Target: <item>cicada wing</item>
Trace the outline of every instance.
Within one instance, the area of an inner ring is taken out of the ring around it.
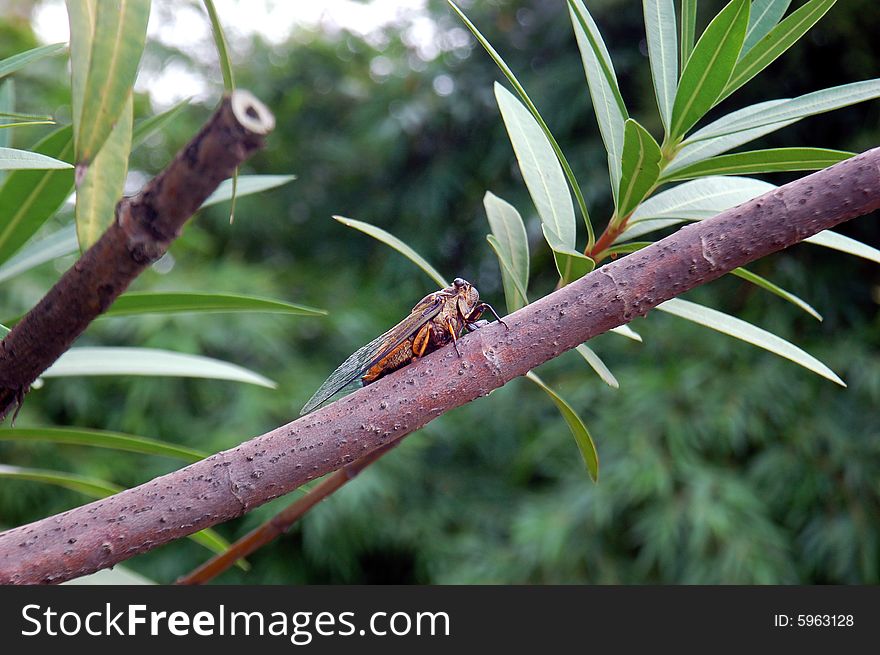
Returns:
[[[406,339],[413,334],[426,322],[438,314],[442,306],[440,299],[433,302],[424,302],[416,306],[411,314],[399,323],[349,356],[324,382],[300,411],[301,416],[312,411],[362,375]]]

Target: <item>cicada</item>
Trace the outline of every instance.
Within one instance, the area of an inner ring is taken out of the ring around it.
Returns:
[[[476,329],[481,316],[487,310],[503,324],[495,311],[489,304],[480,301],[478,290],[463,278],[456,278],[452,285],[427,295],[415,305],[408,316],[389,330],[350,355],[325,381],[301,410],[300,415],[308,414],[345,387],[359,379],[366,385],[451,342],[458,352],[457,341],[463,332]]]

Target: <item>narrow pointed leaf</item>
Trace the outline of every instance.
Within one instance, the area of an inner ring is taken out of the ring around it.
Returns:
[[[702,132],[713,127],[715,123],[710,124],[694,133],[684,144],[671,161],[664,169],[664,174],[668,174],[688,165],[728,151],[796,122],[794,120],[770,124],[747,130],[732,133],[717,137],[692,141]],[[728,120],[734,120],[760,112],[766,108],[785,102],[785,100],[776,100],[754,105],[727,115]]]
[[[66,255],[76,252],[79,248],[74,225],[70,225],[34,242],[29,243],[12,257],[7,260],[0,268],[0,283],[40,265]]]
[[[61,206],[73,190],[74,172],[72,167],[60,170],[17,171],[10,174],[0,189],[0,262],[5,262],[28,241]],[[34,147],[35,151],[64,161],[73,158],[72,128],[68,126],[49,134]]]
[[[15,106],[15,87],[14,80],[10,79],[0,83],[0,114],[4,119],[9,117],[14,112]],[[11,140],[11,132],[0,128],[0,148],[6,148],[10,146]],[[0,181],[2,178],[3,173],[0,173]]]
[[[678,298],[674,298],[657,306],[658,309],[728,335],[764,349],[781,357],[788,359],[817,374],[842,386],[847,386],[834,372],[818,360],[791,343],[775,335],[752,324],[714,309]]]
[[[625,124],[625,137],[622,158],[620,189],[617,195],[618,206],[616,214],[618,219],[623,219],[629,215],[654,187],[660,172],[661,151],[659,146],[650,134],[635,119],[628,119]]]
[[[574,437],[591,479],[595,482],[598,482],[599,466],[598,455],[594,443],[584,422],[567,402],[543,382],[535,373],[531,371],[524,376],[542,389],[551,398],[564,419]]]
[[[554,250],[554,259],[563,284],[568,284],[584,276],[595,269],[595,260],[576,251],[558,250]]]
[[[0,170],[38,170],[61,169],[68,169],[72,168],[71,164],[36,152],[11,148],[0,148]]]
[[[185,98],[163,112],[139,121],[134,125],[132,135],[132,150],[141,145],[154,134],[159,133],[169,125],[185,110],[189,107],[190,99]]]
[[[632,214],[630,224],[649,219],[668,219],[672,218],[697,220],[711,217],[724,210],[742,203],[777,187],[773,185],[753,178],[732,177],[708,177],[684,183],[656,194],[641,204]]]
[[[240,197],[258,193],[284,185],[296,179],[296,175],[240,175],[237,179],[237,184],[234,184],[232,179],[223,180],[217,188],[204,202],[200,208],[204,208],[213,205],[232,200],[233,196]]]
[[[632,224],[613,242],[622,246],[628,245],[625,242],[668,227],[674,226],[686,221],[686,219],[672,218],[670,219],[646,219],[640,220]]]
[[[490,241],[501,264],[503,283],[508,312],[514,312],[528,303],[526,292],[529,276],[529,254],[527,236],[523,221],[518,211],[510,204],[490,192],[486,192],[483,201],[494,242]]]
[[[750,49],[737,63],[722,96],[726,97],[746,83],[798,41],[834,4],[837,0],[812,0],[797,10],[776,26]]]
[[[851,238],[829,230],[825,230],[805,239],[804,242],[833,249],[877,263],[880,263],[880,250],[877,249]]]
[[[101,430],[45,427],[37,428],[17,428],[0,428],[0,441],[44,442],[104,448],[150,455],[164,456],[189,462],[194,462],[207,457],[211,454],[168,442],[127,434]]]
[[[575,196],[587,228],[589,246],[592,247],[595,237],[589,214],[583,194],[571,168],[558,143],[532,100],[513,72],[500,55],[476,27],[452,0],[447,0],[450,6],[490,56],[513,87],[534,118],[541,127],[552,147],[564,171],[571,189]]]
[[[131,94],[117,118],[115,126],[92,161],[78,185],[76,197],[76,225],[80,248],[84,251],[93,245],[114,220],[115,207],[122,195],[128,168],[132,134],[132,101]]]
[[[217,51],[223,78],[225,91],[229,93],[234,90],[235,86],[231,60],[228,50],[226,38],[216,10],[214,6],[213,0],[203,0],[204,5],[209,16],[214,40]]]
[[[70,43],[72,116],[74,126],[80,125],[91,56],[92,47],[95,25],[95,16],[97,9],[97,0],[66,0],[69,23]]]
[[[58,43],[37,47],[9,57],[0,61],[0,79],[16,71],[29,64],[40,60],[44,58],[58,54],[67,49],[67,43]]]
[[[261,375],[237,365],[210,358],[150,348],[98,347],[75,347],[67,351],[48,369],[43,373],[43,377],[56,377],[122,375],[183,377],[203,378],[241,382],[272,388],[276,387],[275,383]]]
[[[655,95],[664,129],[669,131],[674,100],[678,82],[678,46],[676,30],[676,18],[674,0],[643,0],[643,7],[649,58]]]
[[[500,84],[496,83],[494,88],[497,101],[525,182],[546,231],[551,233],[554,244],[574,249],[576,228],[573,206],[564,175],[552,149],[540,127],[522,103]]]
[[[509,314],[510,313],[528,304],[527,295],[526,291],[521,285],[515,274],[512,271],[510,262],[507,261],[502,253],[500,244],[494,235],[490,234],[485,237],[496,256],[502,273],[502,281],[505,285],[509,284],[509,286],[504,286],[505,299]]]
[[[342,224],[360,231],[395,249],[419,267],[442,288],[450,285],[437,270],[414,250],[395,236],[382,229],[367,223],[340,216],[333,216],[333,218]]]
[[[680,69],[683,71],[692,53],[696,36],[696,24],[697,0],[681,0],[680,48]]]
[[[622,97],[609,53],[600,33],[592,17],[581,0],[569,0],[569,10],[589,88],[593,106],[602,138],[608,155],[609,169],[612,191],[615,195],[619,187],[621,157],[623,148],[624,124],[628,114]]]
[[[0,478],[25,480],[62,487],[82,494],[95,499],[104,498],[124,490],[121,486],[101,479],[70,473],[50,470],[4,465],[0,464]],[[231,545],[212,529],[205,529],[187,536],[192,540],[213,552],[218,553],[224,552]]]
[[[619,389],[619,382],[598,355],[590,348],[585,344],[581,344],[576,347],[576,350],[593,369],[604,383],[615,389]]]
[[[662,177],[663,182],[688,179],[716,175],[745,175],[775,172],[820,170],[854,156],[851,152],[818,148],[778,148],[721,155],[679,168],[669,174]]]
[[[177,313],[240,312],[262,312],[313,316],[326,315],[327,311],[277,300],[236,294],[177,292],[129,292],[120,296],[101,317],[127,316],[152,313],[170,314]]]
[[[748,23],[749,5],[747,0],[733,0],[714,18],[698,41],[682,74],[676,95],[672,116],[670,134],[674,139],[683,135],[705,115],[717,102],[730,77],[739,56]]]
[[[87,71],[81,96],[82,106],[79,113],[74,113],[76,134],[76,160],[78,164],[87,164],[95,158],[122,116],[130,97],[144,45],[150,9],[150,0],[119,0],[112,10],[96,11],[93,20],[94,29],[92,36]],[[84,83],[74,75],[74,85]],[[72,33],[74,40],[78,36]]]
[[[762,107],[757,111],[749,107],[720,118],[704,128],[694,133],[685,143],[690,143],[765,126],[784,123],[789,124],[800,119],[880,97],[880,78],[868,80],[833,87],[810,93],[791,99],[761,103]]]
[[[801,309],[812,316],[819,321],[823,320],[821,315],[810,305],[797,296],[773,283],[765,278],[743,268],[736,268],[730,273],[748,281],[782,298]]]
[[[640,343],[643,342],[642,337],[631,328],[627,325],[622,325],[611,329],[610,332],[611,332],[630,339]]]
[[[782,18],[791,3],[791,0],[753,0],[750,15],[749,24],[743,46],[743,57],[752,47],[772,30]]]

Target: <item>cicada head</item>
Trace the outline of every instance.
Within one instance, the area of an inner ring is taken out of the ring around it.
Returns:
[[[470,320],[480,302],[479,292],[472,284],[461,278],[456,278],[453,282],[453,287],[457,297],[457,305],[461,316],[466,320]]]

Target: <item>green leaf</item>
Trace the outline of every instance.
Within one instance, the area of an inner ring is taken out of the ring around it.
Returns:
[[[9,57],[0,61],[0,79],[16,71],[29,64],[40,60],[44,58],[58,54],[67,49],[67,43],[58,43],[37,47]]]
[[[132,135],[132,99],[130,93],[128,100],[117,118],[115,126],[99,151],[85,171],[84,175],[77,185],[76,204],[76,226],[80,247],[83,252],[93,245],[114,220],[116,205],[122,195],[128,167]]]
[[[96,0],[66,0],[69,21],[71,77],[72,113],[73,125],[79,125],[81,117],[92,47],[95,26]]]
[[[554,250],[554,259],[562,281],[566,285],[584,276],[595,269],[595,261],[591,258],[575,251],[570,251]]]
[[[524,376],[542,389],[554,402],[573,435],[590,477],[594,482],[598,482],[599,466],[598,455],[593,441],[586,426],[582,420],[570,405],[554,391],[543,382],[535,373],[530,371]]]
[[[190,99],[185,98],[163,112],[139,121],[133,128],[132,137],[132,150],[143,144],[148,139],[153,135],[161,131],[173,122],[189,105]]]
[[[575,250],[576,228],[573,206],[564,175],[552,149],[539,125],[518,99],[500,84],[494,83],[495,95],[525,182],[542,222],[548,242],[553,250],[564,249]]]
[[[441,274],[415,251],[399,239],[382,229],[366,223],[340,216],[333,216],[334,219],[347,226],[365,233],[393,248],[410,260],[426,273],[441,287],[446,287],[450,285]]]
[[[36,152],[29,151],[10,148],[0,148],[0,170],[33,170],[68,169],[72,168],[71,164]]]
[[[74,172],[71,167],[63,170],[19,171],[11,173],[0,188],[0,262],[5,262],[29,240],[58,209],[72,192],[74,183]],[[73,153],[72,128],[68,126],[49,134],[34,147],[35,151],[61,160],[70,159]]]
[[[837,0],[811,0],[777,25],[738,61],[722,94],[722,98],[726,97],[746,83],[798,41],[834,4]]]
[[[50,484],[78,492],[93,498],[102,498],[122,491],[123,487],[103,480],[70,473],[41,469],[12,466],[0,464],[0,478],[26,480]]]
[[[608,330],[611,332],[630,339],[640,343],[643,341],[642,337],[627,325],[623,325],[615,327]]]
[[[681,53],[680,58],[680,66],[682,73],[693,51],[696,29],[697,0],[681,0],[681,24],[680,49]]]
[[[490,242],[501,264],[502,280],[509,314],[528,304],[526,293],[529,276],[529,251],[526,230],[521,216],[513,206],[502,199],[487,191],[484,196],[483,202],[493,238]]]
[[[87,16],[77,19],[91,21],[92,29],[88,52],[73,47],[73,43],[82,36],[74,30],[72,5],[80,4],[72,0],[67,3],[71,16],[72,58],[88,58],[85,64],[81,61],[73,63],[73,85],[82,105],[74,111],[76,158],[77,164],[89,164],[97,155],[121,118],[129,123],[129,132],[131,120],[124,118],[123,114],[130,97],[144,45],[150,9],[150,0],[119,0],[111,10],[98,11],[92,0],[84,4],[91,7]]]
[[[116,564],[112,569],[105,569],[61,583],[63,585],[154,585],[158,583],[124,567]]]
[[[74,226],[70,225],[34,242],[29,243],[0,267],[0,283],[42,264],[78,251],[78,242]]]
[[[660,115],[665,131],[669,131],[674,100],[678,82],[678,62],[675,7],[674,0],[643,0],[643,10],[645,21],[648,51],[654,89]]]
[[[586,225],[588,236],[588,246],[592,247],[595,237],[585,200],[572,170],[558,143],[523,86],[500,55],[460,9],[452,0],[447,0],[451,7],[464,23],[487,52],[511,84],[536,121],[540,125],[552,147],[564,171],[570,186],[575,196]]]
[[[585,344],[576,345],[576,350],[593,369],[606,384],[615,389],[619,389],[619,382],[598,355],[590,348]]]
[[[742,57],[759,41],[775,27],[789,7],[791,0],[753,0],[750,15],[749,24],[743,46]]]
[[[15,106],[15,87],[14,80],[9,79],[0,83],[0,116],[6,117],[14,112]],[[11,132],[0,129],[0,148],[6,148],[10,146],[11,140]]]
[[[697,220],[710,217],[776,188],[774,185],[753,178],[732,177],[707,177],[684,183],[656,194],[641,204],[633,213],[630,219],[630,225],[649,219],[686,219]]]
[[[620,159],[623,152],[623,124],[629,116],[626,109],[611,59],[595,21],[581,0],[568,0],[568,9],[586,75],[595,114],[602,140],[608,153],[608,170],[611,180],[611,192],[615,195],[620,187]]]
[[[615,195],[619,189],[621,160],[624,138],[624,123],[628,115],[619,87],[610,56],[598,28],[589,12],[581,0],[568,0],[571,19],[582,60],[594,109],[602,138],[608,155],[609,169],[612,191]]]
[[[825,378],[845,387],[845,383],[830,369],[818,360],[791,343],[769,332],[740,319],[710,308],[677,298],[658,304],[657,309],[715,330],[764,349],[781,357],[788,359]]]
[[[682,74],[676,94],[671,123],[670,136],[674,139],[684,134],[704,116],[717,102],[730,77],[739,56],[748,23],[749,7],[747,0],[733,0],[713,19],[697,43]]]
[[[159,313],[166,314],[192,312],[204,313],[211,312],[260,312],[315,316],[328,314],[325,310],[295,304],[282,301],[246,295],[217,293],[167,292],[129,292],[120,296],[101,317],[127,316],[151,313]]]
[[[784,123],[789,124],[800,119],[880,97],[880,78],[837,86],[810,93],[794,98],[761,103],[760,109],[756,110],[757,106],[746,108],[722,117],[691,135],[684,143],[690,143],[770,125]],[[777,130],[784,125],[776,125]]]
[[[821,322],[823,317],[810,305],[797,296],[793,294],[764,278],[743,268],[735,268],[731,273],[756,285],[782,298],[806,312]]]
[[[233,195],[240,197],[258,193],[284,185],[296,179],[296,175],[240,175],[237,179],[237,188],[233,189],[235,185],[232,179],[224,180],[210,196],[201,205],[200,209],[213,205],[232,200]]]
[[[803,240],[804,242],[829,248],[872,261],[876,263],[880,263],[880,251],[863,243],[830,230],[825,230]]]
[[[210,358],[150,348],[98,347],[75,347],[67,351],[48,369],[43,373],[43,377],[95,376],[114,375],[162,376],[203,378],[241,382],[272,388],[277,387],[273,381],[240,366]]]
[[[504,287],[506,304],[508,308],[508,313],[512,312],[528,303],[526,290],[522,286],[516,275],[512,273],[511,264],[504,257],[501,252],[501,247],[498,241],[494,235],[490,234],[485,237],[496,256],[502,273],[502,280],[505,285],[510,281],[510,291],[507,286]]]
[[[625,124],[625,135],[622,159],[620,189],[617,195],[618,205],[616,215],[618,220],[624,220],[654,188],[660,173],[660,163],[662,156],[660,147],[647,130],[633,119],[628,119]]]
[[[167,442],[134,435],[100,430],[44,427],[45,428],[0,428],[0,441],[19,441],[32,442],[36,441],[63,444],[105,448],[150,455],[163,456],[193,462],[206,458],[210,454]]]
[[[203,0],[204,5],[209,16],[212,28],[212,32],[217,50],[224,83],[224,88],[227,93],[231,93],[235,88],[233,72],[230,56],[228,50],[227,43],[213,0]]]
[[[853,157],[855,153],[819,148],[777,148],[722,155],[679,168],[661,178],[661,182],[690,179],[714,175],[743,175],[774,172],[819,170]]]
[[[668,174],[685,166],[728,151],[795,122],[795,120],[775,123],[718,137],[692,142],[687,139],[668,165],[664,169],[664,174]],[[785,102],[785,100],[775,100],[751,106],[727,115],[731,119],[753,115],[771,106]],[[713,123],[702,129],[708,129],[714,125]],[[701,128],[695,135],[703,131]]]
[[[94,499],[104,498],[123,491],[124,487],[115,484],[101,479],[83,476],[75,474],[50,470],[4,465],[0,464],[0,478],[26,480],[59,486],[82,494]],[[190,535],[188,537],[213,552],[220,553],[228,549],[230,544],[211,529],[206,529]]]
[[[61,583],[64,585],[153,585],[158,583],[130,570],[125,567],[116,564],[112,569],[105,569]]]

